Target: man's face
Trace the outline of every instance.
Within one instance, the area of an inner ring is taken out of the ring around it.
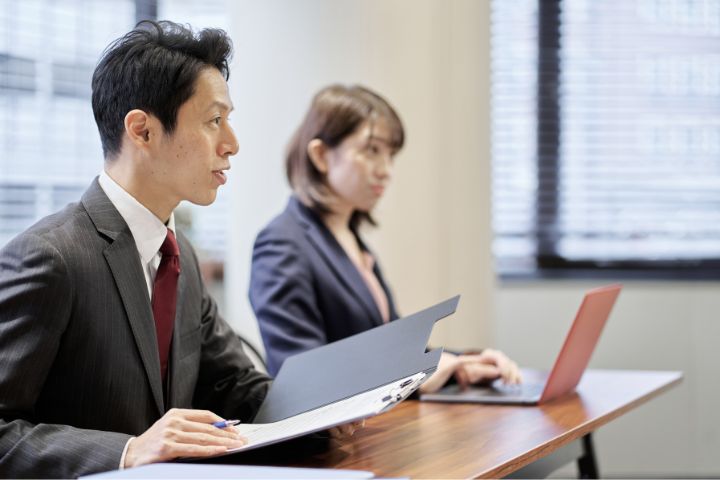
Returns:
[[[199,75],[195,84],[195,92],[178,110],[176,128],[172,134],[163,133],[162,139],[152,153],[152,169],[153,183],[161,188],[162,195],[175,204],[184,200],[200,205],[208,205],[214,202],[218,187],[226,182],[226,170],[230,169],[229,157],[237,153],[238,147],[237,140],[228,120],[228,116],[233,107],[229,96],[227,84],[221,73],[216,68],[205,68]]]

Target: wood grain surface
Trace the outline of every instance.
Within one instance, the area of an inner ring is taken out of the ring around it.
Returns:
[[[681,381],[682,374],[677,372],[607,370],[588,370],[575,393],[540,406],[504,406],[434,403],[408,400],[390,411],[367,421],[366,426],[345,442],[330,441],[320,451],[285,453],[280,450],[262,456],[260,462],[278,465],[368,470],[382,477],[436,478],[498,478],[509,474],[594,430],[667,390]],[[526,380],[540,377],[540,372],[524,370]]]

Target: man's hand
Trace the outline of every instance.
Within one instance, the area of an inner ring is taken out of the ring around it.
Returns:
[[[436,371],[420,388],[421,393],[431,393],[440,389],[453,374],[459,384],[463,389],[472,384],[503,378],[503,382],[510,384],[516,384],[522,381],[521,374],[517,364],[500,351],[490,349],[486,349],[478,354],[456,355],[444,352],[441,357]]]
[[[171,460],[181,457],[203,457],[221,454],[232,448],[240,447],[246,444],[248,440],[238,434],[234,427],[218,428],[212,425],[213,422],[222,421],[222,418],[207,410],[171,409],[145,432],[131,441],[127,450],[124,464],[125,468],[135,467],[140,465]]]

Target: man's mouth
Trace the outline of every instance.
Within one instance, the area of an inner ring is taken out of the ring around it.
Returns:
[[[219,185],[223,185],[227,182],[227,177],[224,171],[222,170],[216,170],[212,172]]]

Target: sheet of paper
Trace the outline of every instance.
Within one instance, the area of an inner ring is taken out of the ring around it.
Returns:
[[[86,478],[99,479],[191,479],[279,479],[365,479],[375,477],[370,471],[276,467],[229,465],[213,465],[182,463],[157,463],[128,469],[112,471],[80,477],[82,479]]]
[[[273,423],[263,424],[240,424],[235,427],[240,433],[248,439],[248,445],[227,451],[229,453],[246,450],[315,432],[376,415],[392,406],[412,393],[425,379],[425,373],[418,373],[387,385],[363,393],[338,402]]]

